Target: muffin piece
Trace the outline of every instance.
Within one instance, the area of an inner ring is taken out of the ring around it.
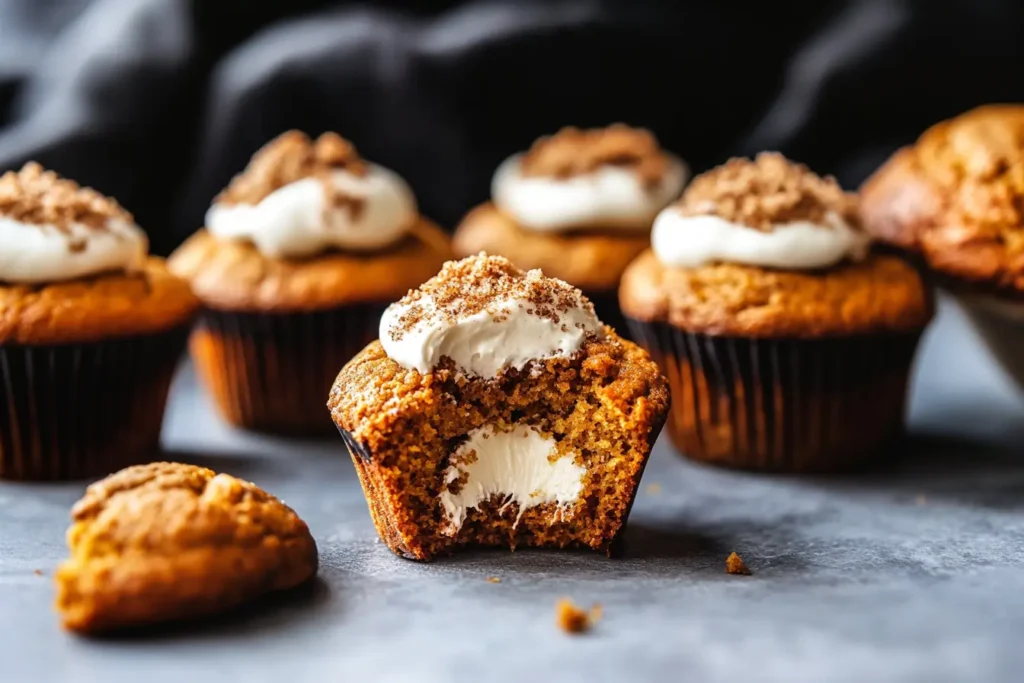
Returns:
[[[459,225],[452,242],[457,256],[463,257],[483,251],[507,257],[520,268],[540,269],[583,290],[591,300],[602,320],[624,334],[616,293],[621,275],[630,261],[648,247],[651,224],[657,212],[680,194],[689,172],[682,160],[662,150],[654,136],[647,131],[618,124],[601,129],[564,128],[555,135],[537,140],[528,152],[511,156],[497,169],[492,184],[493,200],[472,210]]]
[[[954,294],[1001,363],[1024,387],[1024,356],[1019,352],[1024,344],[1024,105],[993,105],[979,108],[929,128],[915,144],[901,149],[866,182],[862,189],[862,212],[865,229],[880,239],[907,251],[923,261],[943,286]]]
[[[574,288],[539,271],[522,272],[504,258],[481,255],[446,264],[438,275],[389,308],[380,322],[380,337],[340,371],[327,403],[356,466],[378,532],[396,554],[424,561],[464,545],[582,547],[608,552],[625,524],[649,453],[664,421],[668,405],[667,383],[644,351],[601,324],[589,302]]]
[[[161,259],[148,257],[148,240],[129,213],[112,200],[31,163],[19,171],[0,176],[0,406],[0,479],[68,479],[106,474],[127,465],[147,460],[157,445],[170,383],[185,343],[188,328],[198,303],[186,283],[170,274]]]
[[[932,315],[932,301],[916,270],[895,256],[869,253],[869,238],[858,228],[855,198],[843,192],[832,178],[822,178],[776,154],[763,154],[752,160],[736,159],[695,179],[680,201],[658,215],[652,237],[653,250],[644,253],[625,271],[619,297],[635,338],[652,353],[668,376],[674,397],[668,429],[677,448],[694,459],[740,468],[789,471],[838,469],[870,458],[902,427],[908,374],[918,339]]]
[[[73,522],[67,536],[72,556],[56,571],[57,606],[66,629],[90,633],[206,616],[225,611],[265,594],[292,588],[314,577],[318,564],[317,548],[306,524],[288,507],[253,484],[197,466],[162,462],[128,468],[92,485],[72,509]]]
[[[330,430],[330,422],[323,416],[321,402],[338,368],[376,337],[378,319],[388,303],[432,275],[451,254],[446,234],[418,213],[412,190],[396,173],[361,159],[352,144],[329,132],[314,141],[294,130],[272,141],[255,155],[249,166],[216,200],[206,216],[207,226],[183,244],[170,258],[170,268],[190,281],[205,307],[189,343],[198,371],[224,418],[233,425],[270,432],[305,433]]]

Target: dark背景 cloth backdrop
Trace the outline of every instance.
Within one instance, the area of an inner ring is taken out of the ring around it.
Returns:
[[[0,4],[0,171],[32,159],[119,199],[150,233],[155,251],[165,253],[199,225],[211,199],[264,141],[292,126],[315,134],[331,128],[354,141],[364,156],[400,171],[416,189],[424,213],[451,227],[468,207],[487,196],[491,171],[503,157],[565,124],[588,126],[620,121],[648,127],[700,171],[734,155],[776,148],[853,188],[897,146],[909,142],[929,124],[987,101],[1024,101],[1024,4],[1017,0],[794,0],[777,4],[699,1],[517,0],[348,2],[207,0],[3,0]]]

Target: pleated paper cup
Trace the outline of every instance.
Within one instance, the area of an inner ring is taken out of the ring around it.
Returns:
[[[0,478],[20,480],[57,480],[101,477],[128,466],[151,461],[157,448],[170,384],[185,345],[187,329],[179,328],[158,334],[65,345],[30,345],[8,344],[0,346]]]
[[[630,319],[629,324],[635,340],[650,352],[670,380],[672,398],[668,426],[675,447],[692,459],[723,466],[762,471],[800,472],[841,470],[873,459],[903,430],[908,380],[920,332],[817,339],[759,339],[726,337],[687,332],[662,323],[647,323]]]
[[[258,431],[295,435],[328,433],[334,428],[324,404],[334,379],[346,362],[377,337],[379,322],[386,304],[365,304],[311,312],[283,313],[244,313],[209,310],[202,312],[189,344],[198,374],[224,419],[235,426]]]
[[[1011,300],[984,293],[973,293],[952,291],[951,293],[983,340],[989,350],[1009,376],[1013,378],[1019,387],[1024,389],[1024,302]]]

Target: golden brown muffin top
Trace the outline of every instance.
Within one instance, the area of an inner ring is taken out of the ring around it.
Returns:
[[[66,534],[72,557],[57,570],[58,604],[67,627],[85,631],[191,616],[183,613],[160,613],[179,607],[164,599],[163,592],[180,593],[180,602],[200,613],[239,602],[246,592],[255,593],[290,587],[310,578],[317,570],[317,550],[307,526],[288,506],[251,483],[201,467],[169,462],[159,462],[127,468],[91,485],[72,509],[72,525]]]
[[[594,294],[614,291],[625,268],[640,253],[649,246],[650,240],[647,231],[640,234],[595,232],[580,232],[569,234],[542,232],[522,229],[511,219],[489,202],[472,210],[463,220],[453,239],[453,247],[456,257],[460,258],[481,252],[503,255],[522,269],[540,269],[548,276],[564,280],[588,293]]]
[[[300,131],[291,130],[270,141],[255,153],[247,167],[241,174],[235,176],[226,189],[214,201],[218,203],[231,204],[256,204],[273,192],[287,185],[308,177],[320,178],[329,197],[334,197],[335,204],[345,198],[336,196],[338,191],[334,183],[328,181],[333,170],[343,169],[358,176],[364,176],[368,170],[366,164],[360,157],[352,143],[333,132],[322,133],[315,141]],[[358,210],[357,204],[353,210]]]
[[[208,307],[234,311],[293,311],[316,310],[351,304],[393,301],[435,274],[452,255],[447,234],[422,217],[403,240],[388,249],[370,254],[331,251],[306,260],[275,259],[264,256],[251,243],[217,240],[203,230],[195,234],[173,253],[169,260],[170,270],[190,282],[195,293]]]
[[[919,275],[909,264],[894,256],[871,254],[864,261],[842,265],[822,272],[796,272],[772,270],[733,264],[717,264],[687,269],[664,267],[651,251],[641,255],[625,272],[619,294],[622,310],[627,316],[646,322],[663,322],[683,330],[705,334],[765,338],[810,338],[921,330],[934,314],[931,298]]]
[[[62,178],[52,171],[46,171],[39,163],[29,162],[19,171],[9,171],[0,176],[0,215],[26,224],[49,225],[65,231],[73,224],[80,224],[93,229],[104,230],[112,218],[132,223],[134,217],[113,199],[68,179]]]
[[[922,255],[932,269],[1011,295],[1024,294],[1024,105],[992,105],[981,107],[929,128],[914,145],[901,149],[866,182],[862,189],[862,211],[865,229],[882,239]]]
[[[162,332],[187,323],[200,304],[186,282],[169,273],[163,259],[150,257],[141,271],[128,274],[113,273],[63,282],[40,285],[17,285],[0,283],[0,343],[40,345],[83,342],[109,338]]]
[[[536,176],[553,177],[563,179],[589,173],[602,166],[611,165],[631,168],[646,185],[654,188],[660,183],[669,167],[669,159],[652,133],[646,130],[633,128],[620,123],[603,128],[581,130],[575,127],[565,127],[552,136],[539,138],[522,158],[522,174],[527,177]]]
[[[753,159],[735,158],[696,177],[673,208],[685,215],[715,215],[729,221],[764,231],[771,231],[775,224],[803,221],[825,226],[827,214],[834,213],[856,225],[857,213],[855,196],[843,191],[834,178],[818,176],[803,165],[790,161],[781,154],[766,152],[758,155]]]

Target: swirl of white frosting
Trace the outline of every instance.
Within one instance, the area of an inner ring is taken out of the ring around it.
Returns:
[[[0,281],[18,284],[39,284],[76,279],[110,271],[132,272],[144,266],[148,252],[148,241],[144,232],[133,222],[111,217],[103,227],[92,227],[77,222],[60,227],[50,224],[28,223],[0,215]]]
[[[827,212],[822,225],[806,221],[797,221],[773,225],[771,231],[763,231],[713,215],[684,215],[672,206],[660,213],[655,220],[652,232],[652,249],[662,264],[674,267],[691,268],[717,262],[727,262],[761,267],[791,270],[810,270],[830,267],[845,259],[860,260],[866,256],[870,245],[870,237],[851,226],[837,213]]]
[[[657,185],[650,187],[630,168],[608,164],[600,166],[591,172],[564,178],[545,176],[524,176],[522,172],[522,153],[509,158],[499,166],[492,180],[492,196],[496,205],[524,228],[542,232],[566,232],[583,228],[596,227],[646,232],[659,211],[680,194],[689,175],[687,167],[681,159],[670,154],[667,170]]]
[[[333,170],[331,177],[335,189],[345,201],[331,205],[323,183],[319,178],[308,177],[286,185],[272,192],[256,204],[237,204],[215,203],[206,213],[206,228],[218,238],[251,240],[260,252],[271,258],[298,258],[311,256],[331,248],[365,251],[381,249],[400,240],[416,222],[418,213],[415,197],[409,185],[396,173],[380,166],[367,163],[367,173],[361,176],[343,169]]]

